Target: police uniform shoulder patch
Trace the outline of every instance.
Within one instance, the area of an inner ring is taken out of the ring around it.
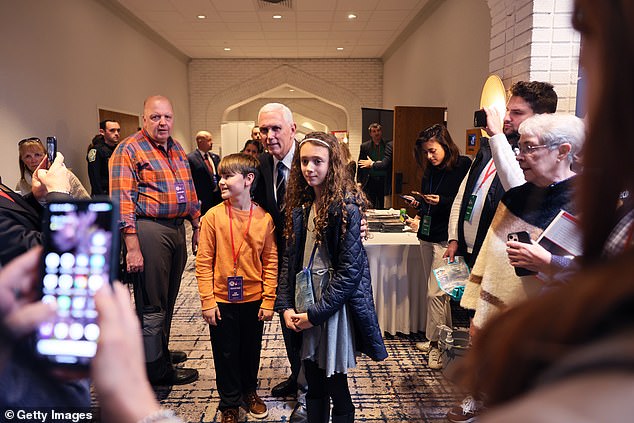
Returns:
[[[93,162],[96,160],[96,156],[97,152],[96,149],[92,148],[94,149],[89,150],[87,157],[87,159],[89,162]]]

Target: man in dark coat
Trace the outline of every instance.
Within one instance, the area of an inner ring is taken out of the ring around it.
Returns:
[[[94,138],[86,158],[88,165],[88,173],[91,185],[91,196],[104,195],[109,196],[109,175],[108,162],[115,148],[118,144],[120,140],[120,134],[121,128],[119,122],[109,119],[105,119],[100,122],[99,136]]]
[[[220,157],[211,151],[213,144],[213,138],[211,133],[207,131],[199,131],[196,135],[197,149],[188,154],[187,157],[191,170],[196,192],[201,205],[201,213],[204,214],[212,207],[222,202],[222,198],[218,184],[220,177],[218,173],[218,166],[220,161]]]
[[[258,123],[262,139],[268,151],[260,156],[259,178],[255,191],[255,201],[265,209],[272,216],[276,229],[276,237],[280,266],[286,244],[283,235],[285,216],[284,196],[292,162],[296,147],[295,136],[296,126],[289,108],[279,103],[268,103],[261,108],[258,115]],[[298,384],[297,380],[301,369],[301,356],[302,334],[287,328],[282,317],[280,318],[287,354],[291,368],[291,373],[290,377],[272,388],[272,395],[280,397],[291,395],[297,392]],[[305,403],[300,399],[290,417],[290,423],[307,422]]]
[[[391,194],[392,154],[392,142],[383,140],[382,127],[377,123],[372,123],[368,129],[371,139],[362,143],[359,154],[358,165],[357,180],[373,207],[377,209],[383,209],[385,196]]]

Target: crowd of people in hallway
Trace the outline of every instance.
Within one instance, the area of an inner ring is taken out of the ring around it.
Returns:
[[[391,188],[393,142],[385,139],[380,124],[371,124],[355,164],[347,146],[328,133],[312,132],[299,139],[291,110],[281,103],[268,103],[259,110],[256,126],[241,152],[221,157],[213,152],[213,134],[203,130],[195,134],[196,149],[188,154],[172,134],[175,115],[169,98],[152,94],[143,103],[143,125],[137,133],[121,140],[119,121],[104,120],[86,155],[93,197],[108,195],[119,204],[124,278],[132,283],[136,314],[127,288],[117,282],[96,293],[100,335],[89,374],[61,374],[40,362],[28,337],[55,314],[55,307],[38,300],[43,204],[90,198],[59,152],[51,163],[40,139],[33,137],[18,142],[20,178],[16,191],[1,185],[0,200],[0,336],[0,407],[91,407],[89,375],[107,422],[179,422],[175,412],[160,407],[151,385],[190,384],[199,378],[197,369],[184,367],[186,352],[169,350],[171,323],[188,252],[185,222],[192,226],[191,251],[195,258],[202,319],[208,323],[222,423],[239,422],[241,408],[255,419],[266,419],[269,410],[257,392],[263,324],[278,315],[291,373],[272,389],[273,397],[297,398],[289,422],[355,422],[355,408],[346,379],[360,352],[377,361],[388,358],[374,307],[368,260],[362,243],[368,228],[363,216],[368,208],[382,208]],[[634,239],[633,175],[629,167],[634,150],[619,124],[634,114],[634,38],[631,6],[621,1],[598,4],[589,0],[575,0],[573,24],[584,37],[581,55],[588,86],[586,122],[574,116],[556,113],[558,96],[550,82],[517,82],[510,87],[506,111],[485,106],[487,135],[473,160],[461,154],[443,122],[420,130],[413,153],[422,175],[419,193],[406,199],[417,215],[407,221],[421,242],[421,284],[428,286],[426,340],[412,347],[427,355],[430,369],[443,369],[438,326],[452,326],[449,297],[438,287],[431,270],[462,255],[471,271],[460,305],[471,312],[471,347],[454,378],[471,394],[447,414],[448,421],[618,421],[631,414],[634,285],[630,272]],[[535,241],[562,211],[578,216],[582,253],[574,258],[549,250]],[[143,342],[144,315],[158,312],[160,317],[156,349]],[[529,240],[508,237],[525,231]]]

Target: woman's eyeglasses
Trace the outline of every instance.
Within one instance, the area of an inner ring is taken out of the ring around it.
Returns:
[[[532,154],[535,150],[543,148],[547,148],[549,146],[545,145],[541,144],[542,145],[519,145],[517,149],[516,150],[517,155],[521,154],[528,155]]]
[[[27,142],[36,142],[41,143],[41,140],[37,137],[29,137],[31,138],[26,138],[21,140],[18,142],[18,146],[19,146]]]

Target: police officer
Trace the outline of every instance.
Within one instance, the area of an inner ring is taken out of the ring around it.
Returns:
[[[120,123],[111,119],[106,119],[100,122],[100,127],[99,132],[103,142],[97,142],[93,138],[93,142],[87,154],[88,169],[88,173],[92,189],[91,194],[93,197],[99,195],[109,195],[109,181],[108,162],[115,148],[120,140]]]

